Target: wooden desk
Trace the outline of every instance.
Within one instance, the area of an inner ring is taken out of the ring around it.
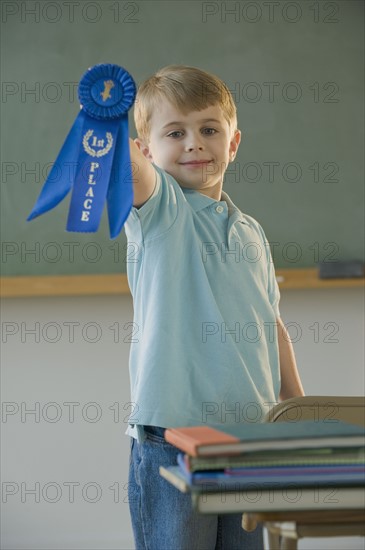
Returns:
[[[344,536],[365,536],[365,510],[350,510],[321,511],[274,512],[244,513],[242,519],[242,526],[245,530],[250,531],[254,530],[259,522],[264,524],[268,531],[269,545],[270,550],[296,550],[298,539],[306,536],[317,537]]]
[[[23,297],[46,296],[101,295],[130,295],[126,273],[120,274],[69,275],[39,276],[9,276],[0,278],[0,296],[6,298]],[[276,274],[280,290],[295,289],[320,289],[343,288],[358,288],[364,286],[364,278],[345,279],[319,279],[318,270],[313,268],[307,268],[277,269]]]

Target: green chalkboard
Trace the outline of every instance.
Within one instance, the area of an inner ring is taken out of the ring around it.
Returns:
[[[106,214],[99,233],[82,235],[65,231],[69,198],[52,211],[29,223],[25,221],[37,197],[49,170],[78,111],[77,82],[88,67],[101,62],[116,63],[125,67],[139,84],[159,68],[174,63],[196,66],[215,73],[226,82],[236,100],[239,124],[243,137],[238,155],[226,174],[225,189],[238,206],[261,223],[271,244],[276,267],[312,267],[322,260],[363,259],[364,245],[363,146],[364,94],[363,81],[363,1],[234,2],[162,1],[28,1],[2,2],[2,242],[2,275],[35,275],[111,273],[125,272],[127,251],[124,231],[114,242],[109,240]],[[132,111],[129,116],[131,137],[136,137]]]

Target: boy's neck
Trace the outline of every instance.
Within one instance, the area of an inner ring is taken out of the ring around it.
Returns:
[[[222,192],[222,188],[220,187],[218,188],[198,189],[191,189],[189,188],[190,191],[194,191],[209,197],[210,198],[217,201],[221,201],[223,200],[221,197]]]

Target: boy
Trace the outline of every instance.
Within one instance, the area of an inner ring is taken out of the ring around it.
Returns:
[[[214,75],[192,67],[173,65],[161,70],[142,84],[138,91],[134,113],[138,139],[130,141],[131,160],[134,167],[134,204],[125,226],[128,241],[134,252],[127,265],[129,283],[133,297],[135,326],[130,353],[131,396],[134,406],[126,433],[132,437],[128,491],[132,523],[137,550],[263,549],[262,528],[248,534],[241,527],[241,514],[215,516],[194,514],[189,496],[181,493],[159,476],[158,466],[176,464],[178,450],[164,440],[164,429],[168,427],[243,421],[261,421],[270,404],[292,397],[304,395],[290,341],[279,315],[279,294],[268,244],[261,226],[251,217],[241,213],[222,189],[224,171],[235,158],[242,134],[237,128],[236,108],[227,86]]]

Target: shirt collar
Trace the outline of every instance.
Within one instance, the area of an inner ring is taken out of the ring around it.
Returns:
[[[197,212],[210,205],[219,202],[197,191],[185,188],[182,188],[185,197],[188,202],[195,212]]]
[[[197,191],[185,188],[182,188],[185,197],[188,202],[195,212],[197,212],[215,203],[219,203],[223,201],[227,202],[228,210],[228,215],[230,218],[233,214],[237,221],[240,221],[245,224],[249,226],[249,222],[247,221],[242,213],[236,206],[225,191],[221,190],[221,201],[218,201],[207,196]]]

